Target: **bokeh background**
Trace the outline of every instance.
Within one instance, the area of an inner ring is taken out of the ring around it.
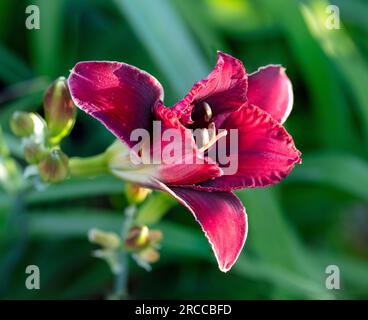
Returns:
[[[216,62],[216,49],[227,52],[242,60],[249,73],[266,64],[275,63],[285,66],[294,86],[295,98],[294,109],[286,124],[303,156],[303,164],[296,167],[292,174],[277,186],[237,192],[247,209],[250,229],[247,242],[237,263],[228,274],[220,272],[207,242],[191,215],[182,207],[161,194],[153,194],[138,210],[166,217],[156,226],[165,232],[160,261],[148,273],[130,260],[128,288],[129,298],[302,299],[368,299],[368,2],[361,0],[334,0],[333,4],[339,6],[341,19],[340,30],[328,30],[325,25],[327,1],[267,0],[118,0],[114,1],[96,0],[42,0],[26,1],[0,0],[0,123],[3,130],[2,143],[6,142],[19,167],[25,166],[21,156],[20,141],[11,136],[8,123],[13,110],[42,111],[42,95],[47,85],[59,75],[68,76],[69,71],[79,60],[116,60],[135,65],[156,76],[165,87],[165,104],[171,105],[185,94],[194,82],[206,76]],[[123,183],[110,177],[72,180],[40,190],[21,191],[16,188],[17,170],[6,164],[9,159],[0,158],[0,297],[4,299],[104,299],[113,287],[113,278],[106,263],[91,256],[94,246],[87,241],[87,232],[92,226],[107,230],[119,230],[126,202],[123,192]],[[88,156],[103,151],[114,139],[97,121],[79,112],[77,123],[71,135],[62,145],[69,156]],[[41,30],[26,30],[25,25],[25,7],[30,4],[39,5],[41,15]],[[25,267],[32,264],[39,266],[41,273],[41,289],[30,291],[25,288]],[[325,286],[327,265],[338,265],[341,278],[341,290],[327,290]]]

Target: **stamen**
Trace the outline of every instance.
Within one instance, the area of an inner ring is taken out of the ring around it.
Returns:
[[[216,134],[216,129],[215,124],[216,123],[212,122],[208,125],[208,128],[210,140],[213,140],[215,138]]]
[[[208,103],[206,102],[202,102],[203,110],[204,108],[205,113],[204,117],[206,122],[209,122],[211,120],[212,116],[212,111]]]
[[[216,130],[215,123],[211,122],[208,127],[208,129],[203,129],[202,135],[202,139],[203,143],[202,147],[197,150],[201,153],[202,153],[209,149],[211,146],[215,144],[218,140],[227,135],[227,130],[223,130],[216,135]],[[206,136],[208,140],[206,144],[204,136]]]
[[[209,143],[210,141],[210,133],[208,129],[203,129],[201,133],[203,134],[201,135],[202,141],[199,143],[202,143],[202,145],[205,145]]]

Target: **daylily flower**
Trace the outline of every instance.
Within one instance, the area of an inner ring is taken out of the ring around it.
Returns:
[[[153,120],[160,120],[164,129],[176,129],[184,141],[189,139],[190,150],[184,150],[181,161],[170,164],[150,164],[134,165],[129,163],[127,155],[122,153],[112,161],[111,170],[120,177],[151,188],[168,192],[189,210],[201,226],[211,245],[221,271],[228,271],[237,259],[244,244],[247,234],[247,217],[244,206],[231,190],[243,188],[263,187],[277,183],[289,174],[295,164],[301,162],[300,153],[295,147],[292,138],[282,125],[290,113],[293,103],[292,86],[282,67],[277,65],[269,65],[248,76],[240,60],[219,51],[217,63],[212,72],[204,79],[196,83],[185,97],[171,108],[165,107],[163,103],[163,89],[159,82],[151,75],[135,67],[124,63],[101,61],[79,62],[72,70],[68,82],[72,98],[78,107],[100,121],[118,138],[126,144],[127,148],[133,148],[136,143],[130,140],[130,135],[136,128],[144,128],[151,132]],[[231,129],[238,129],[238,153],[230,156],[238,158],[238,169],[235,174],[225,175],[221,164],[216,161],[208,161],[208,150],[222,139],[229,139],[220,130],[227,132]],[[202,145],[198,146],[189,131],[198,128],[203,128]],[[156,139],[151,147],[151,151],[167,143],[161,139]],[[202,162],[189,164],[185,161],[187,157],[202,158]],[[216,133],[208,136],[209,128],[214,129]]]

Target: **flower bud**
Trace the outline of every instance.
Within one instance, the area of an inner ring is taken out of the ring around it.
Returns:
[[[31,135],[33,133],[34,127],[34,123],[32,117],[30,113],[19,111],[15,111],[17,112],[14,112],[10,120],[10,127],[13,133],[18,136],[22,137]]]
[[[68,135],[74,126],[76,115],[76,109],[70,95],[70,94],[65,77],[58,77],[48,88],[44,96],[44,107],[45,117],[49,133],[49,138],[51,143],[58,144],[64,137]]]
[[[42,142],[36,139],[28,139],[25,141],[24,148],[24,156],[26,161],[31,164],[38,164],[47,153],[47,151],[45,147]]]
[[[126,182],[125,183],[125,192],[127,199],[130,204],[138,204],[144,201],[148,195],[153,191],[149,189],[142,187],[139,185],[134,183]]]
[[[133,226],[129,231],[127,237],[125,241],[125,245],[130,249],[139,249],[144,247],[148,245],[149,241],[149,230],[147,226]]]
[[[68,165],[68,158],[62,151],[58,149],[54,149],[43,159],[41,161],[38,166],[39,172],[41,179],[45,182],[55,183],[60,182],[64,180],[68,177],[69,170]]]
[[[163,235],[161,231],[159,230],[150,230],[149,233],[149,239],[150,245],[152,245],[154,246],[160,243],[163,239]]]
[[[113,250],[117,249],[120,245],[121,242],[119,237],[117,234],[110,232],[105,232],[101,230],[95,228],[88,231],[88,238],[91,243],[97,244],[107,249]]]
[[[158,261],[160,257],[160,255],[158,251],[152,248],[148,248],[139,252],[139,258],[144,261],[151,264],[152,263],[154,263]]]

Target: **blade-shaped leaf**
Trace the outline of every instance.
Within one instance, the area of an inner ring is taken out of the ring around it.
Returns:
[[[154,1],[146,0],[138,0],[134,1],[126,0],[115,0],[117,6],[128,20],[146,48],[151,54],[166,76],[175,89],[178,95],[182,95],[191,87],[193,83],[206,75],[208,70],[205,62],[199,52],[198,48],[191,35],[188,31],[181,18],[173,8],[171,3],[166,0],[158,0]],[[180,42],[176,41],[180,38]]]
[[[285,183],[301,182],[304,183],[315,183],[323,185],[328,185],[346,192],[362,199],[368,200],[368,165],[367,161],[361,159],[361,158],[346,154],[326,153],[317,153],[303,156],[303,164],[298,169],[293,171],[289,177],[285,181]]]

